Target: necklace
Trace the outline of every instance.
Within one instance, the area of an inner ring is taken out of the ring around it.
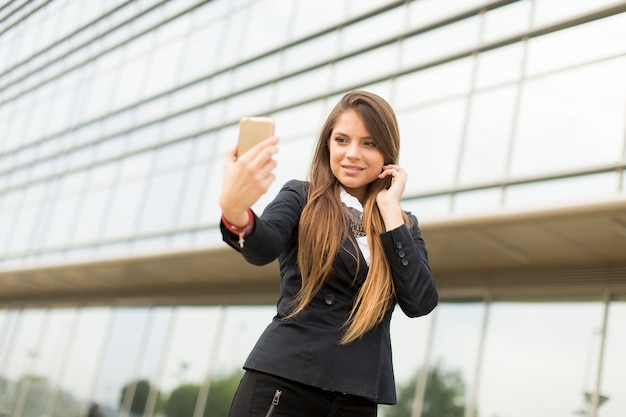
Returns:
[[[349,223],[352,231],[355,237],[362,237],[366,236],[366,234],[363,225],[362,226],[361,213],[357,210],[350,207],[346,207],[346,211],[348,215]]]

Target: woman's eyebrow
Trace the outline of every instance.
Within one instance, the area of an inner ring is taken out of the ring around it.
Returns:
[[[342,131],[335,131],[331,134],[341,136],[351,137],[349,134],[341,132]],[[364,139],[371,140],[373,140],[373,137],[368,135],[369,136],[365,136],[358,138],[362,140]]]

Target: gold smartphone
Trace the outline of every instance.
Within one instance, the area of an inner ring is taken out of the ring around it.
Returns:
[[[240,121],[239,125],[238,154],[239,157],[248,150],[260,142],[274,135],[274,123],[273,119],[266,117],[243,117]]]

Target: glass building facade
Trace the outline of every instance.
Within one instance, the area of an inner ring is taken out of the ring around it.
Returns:
[[[274,186],[253,208],[260,212],[287,179],[304,178],[321,124],[340,96],[352,89],[366,89],[385,97],[397,112],[402,137],[401,162],[410,175],[403,205],[417,215],[421,224],[472,215],[574,205],[597,200],[623,198],[626,193],[626,1],[607,0],[292,0],[97,0],[17,0],[0,4],[0,285],[10,285],[8,273],[78,263],[221,246],[218,199],[224,151],[235,144],[240,116],[269,115],[275,119],[280,148]],[[188,384],[197,388],[190,400],[194,417],[219,407],[211,402],[216,380],[240,368],[250,348],[274,314],[270,305],[196,305],[121,299],[110,306],[72,300],[51,304],[43,297],[37,300],[1,299],[0,304],[0,417],[87,416],[95,403],[104,415],[137,415],[134,400],[146,380],[150,387],[139,410],[146,416],[168,414],[163,402]],[[433,315],[412,321],[396,313],[391,327],[398,388],[415,378],[413,417],[428,416],[435,375],[454,380],[456,415],[490,417],[579,415],[621,417],[626,413],[626,273],[609,285],[599,284],[583,294],[524,298],[516,294],[444,297]],[[614,225],[626,237],[626,222]],[[380,407],[380,414],[391,414],[394,408]]]

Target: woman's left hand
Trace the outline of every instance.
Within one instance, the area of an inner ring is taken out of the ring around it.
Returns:
[[[387,189],[381,191],[377,194],[376,201],[384,221],[387,230],[391,230],[403,224],[402,210],[400,206],[400,201],[404,192],[406,187],[407,175],[406,171],[398,165],[384,165],[381,174],[377,177],[381,179],[392,176],[391,186]]]

